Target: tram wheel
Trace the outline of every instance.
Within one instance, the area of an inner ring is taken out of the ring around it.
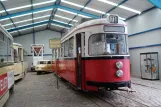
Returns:
[[[37,75],[40,75],[41,73],[42,72],[37,72]]]
[[[9,90],[9,94],[15,93],[14,92],[14,84]]]

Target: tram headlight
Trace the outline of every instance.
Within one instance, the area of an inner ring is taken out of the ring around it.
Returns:
[[[118,70],[117,72],[116,70],[116,76],[118,77],[122,77],[123,75],[123,71],[122,70]]]
[[[116,67],[119,69],[121,69],[123,67],[123,63],[120,61],[116,63]]]

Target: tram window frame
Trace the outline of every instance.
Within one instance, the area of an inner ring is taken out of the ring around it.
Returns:
[[[7,60],[8,64],[13,64],[14,63],[13,56],[13,49],[12,45],[13,43],[11,39],[9,38],[8,37],[7,44]],[[10,57],[10,58],[9,59],[9,57]]]
[[[12,42],[11,38],[9,38],[6,34],[1,31],[0,32],[1,35],[0,42],[1,43],[0,46],[2,46],[2,49],[0,49],[4,51],[1,53],[0,51],[0,54],[4,54],[5,55],[0,55],[0,67],[11,65],[15,64],[14,63],[13,54],[13,45],[12,47],[13,40]],[[9,58],[10,55],[10,60]]]
[[[64,43],[62,43],[61,46],[61,57],[64,57]]]
[[[1,30],[0,32],[0,40],[3,41],[4,41],[4,34]]]
[[[127,37],[126,39],[127,35],[128,34],[122,34],[116,33],[119,35],[124,35],[125,36],[124,39],[125,45],[124,50],[125,48],[125,54],[117,54],[119,53],[115,54],[107,53],[109,54],[105,53],[106,54],[101,54],[93,53],[95,54],[90,53],[90,47],[91,49],[90,44],[90,43],[94,43],[92,42],[94,41],[90,42],[92,36],[100,34],[116,34],[114,33],[98,33],[90,35],[89,39],[88,40],[88,55],[91,56],[95,56],[108,55],[128,55],[128,50],[127,41]],[[101,36],[105,39],[100,40],[103,42],[108,43],[106,41],[106,37],[104,36],[105,37]],[[97,44],[98,44],[98,43],[97,42]]]
[[[17,63],[19,62],[18,55],[18,50],[16,49],[14,49],[14,62]]]
[[[68,53],[69,49],[68,50],[69,46],[69,40],[66,40],[64,43],[64,57],[68,57]]]
[[[7,41],[4,41],[4,37],[7,36],[1,31],[0,31],[3,36],[3,40],[0,40],[0,50],[2,50],[2,53],[0,51],[0,54],[2,54],[4,55],[0,55],[0,67],[2,67],[8,65],[8,47],[7,49],[8,46]],[[1,48],[2,46],[2,49]]]
[[[52,56],[54,60],[55,58],[55,49],[52,49]]]
[[[72,37],[69,39],[68,48],[68,55],[69,57],[73,57],[74,55],[74,37]],[[70,41],[72,40],[72,50],[70,46]],[[70,54],[71,49],[72,51]]]

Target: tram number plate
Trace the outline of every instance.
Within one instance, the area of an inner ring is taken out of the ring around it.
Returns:
[[[8,88],[8,84],[7,73],[0,76],[0,96],[1,96],[6,92]]]

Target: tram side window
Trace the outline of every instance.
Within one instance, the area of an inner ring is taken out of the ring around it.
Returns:
[[[7,63],[7,41],[6,43],[3,39],[2,41],[2,37],[6,37],[5,36],[0,30],[0,38],[1,36],[0,43],[0,66],[6,65]]]
[[[52,49],[52,58],[55,59],[55,49]]]
[[[68,43],[69,45],[68,39],[66,42],[65,40],[64,47],[64,57],[68,57]]]
[[[73,37],[69,39],[69,57],[73,57],[73,53],[74,47],[73,48],[74,44],[74,38]]]
[[[18,55],[19,59],[18,57],[19,61],[23,61],[23,56],[22,58],[23,52],[22,48],[18,48]]]
[[[64,43],[62,43],[61,46],[61,57],[64,57]]]
[[[4,40],[4,35],[1,31],[0,34],[0,40],[4,41],[2,40]]]
[[[14,62],[19,62],[18,53],[17,49],[14,49]]]
[[[9,37],[8,40],[8,63],[12,64],[13,62],[13,51],[12,44],[13,44],[11,39]]]

